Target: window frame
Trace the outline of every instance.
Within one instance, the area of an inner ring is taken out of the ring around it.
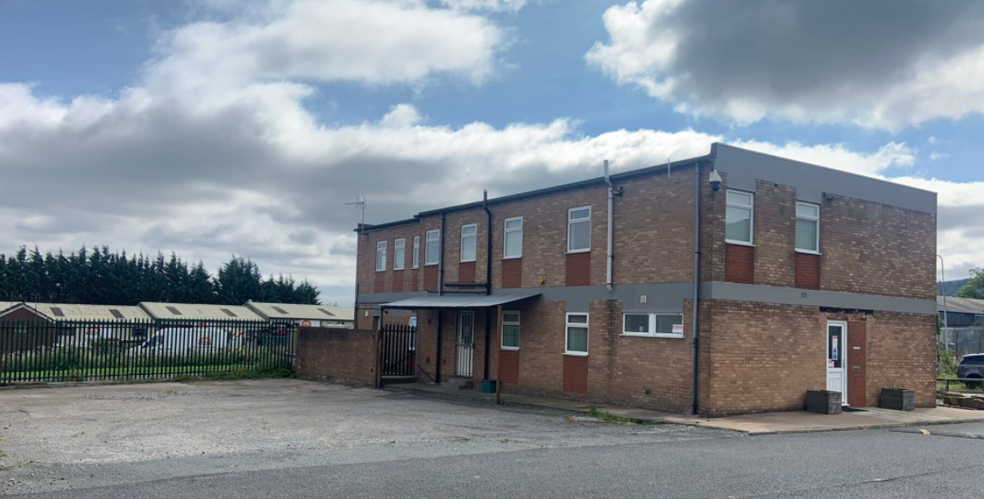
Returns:
[[[503,259],[515,259],[522,258],[523,250],[523,231],[524,227],[523,216],[513,217],[504,219],[503,225],[504,229],[503,234]],[[520,248],[519,255],[515,255],[513,256],[507,255],[507,234],[519,232],[520,242]],[[521,222],[519,228],[508,228],[509,221],[517,221]]]
[[[420,265],[420,257],[419,253],[420,247],[420,235],[413,236],[412,248],[413,254],[412,253],[411,269],[418,269]]]
[[[466,263],[475,262],[477,259],[477,235],[478,233],[477,224],[466,224],[461,226],[459,232],[459,263]],[[473,240],[474,248],[474,257],[471,259],[463,259],[465,241],[466,237]],[[464,232],[466,228],[474,228],[474,234],[467,236],[465,236]]]
[[[728,189],[726,193],[726,202],[725,227],[727,227],[727,208],[732,208],[745,209],[749,210],[749,240],[745,241],[729,239],[725,236],[725,242],[731,244],[750,246],[754,246],[755,201],[755,193],[751,192],[734,189]],[[733,203],[729,200],[727,194],[733,193],[751,196],[749,205]],[[727,234],[726,228],[724,233]]]
[[[799,201],[798,201],[796,203],[796,220],[799,221],[801,219],[816,222],[816,249],[814,250],[798,248],[799,247],[795,240],[795,234],[794,237],[794,246],[797,253],[820,255],[820,236],[821,214],[821,204]],[[800,205],[816,208],[816,217],[806,216],[800,216],[799,211]]]
[[[573,254],[591,252],[591,224],[593,211],[591,205],[583,206],[568,208],[567,227],[567,254]],[[571,229],[574,224],[581,224],[583,223],[587,223],[589,228],[588,233],[588,244],[587,248],[579,249],[571,249],[572,238],[571,235]],[[571,215],[574,211],[578,211],[588,209],[588,215],[586,219],[579,219],[572,222]]]
[[[382,240],[376,242],[375,271],[378,272],[386,272],[387,246],[387,240]],[[382,250],[382,259],[380,259],[380,250]]]
[[[500,319],[500,350],[513,351],[517,351],[520,349],[521,335],[521,312],[518,310],[503,310]],[[506,346],[503,344],[504,336],[504,330],[506,326],[516,326],[520,331],[517,335],[517,346]],[[506,321],[505,316],[508,313],[515,313],[517,317],[517,321]]]
[[[682,339],[685,333],[663,333],[657,332],[658,316],[678,316],[681,320],[681,324],[683,324],[683,312],[655,312],[627,311],[623,313],[623,319],[621,336],[640,337],[667,338]],[[649,320],[649,333],[642,333],[624,330],[626,322],[625,315],[647,315]]]
[[[433,229],[435,230],[430,230],[425,233],[425,258],[424,265],[427,266],[439,265],[441,260],[440,249],[441,235],[439,229]],[[430,253],[428,248],[430,241],[431,243],[430,237],[433,233],[436,236],[432,242],[436,242],[435,259],[432,263],[430,260]]]
[[[588,312],[570,312],[565,314],[565,327],[564,334],[565,338],[564,347],[564,355],[581,356],[587,356],[589,348],[590,328],[590,317]],[[582,352],[569,350],[568,339],[569,341],[569,330],[571,327],[584,328],[588,330],[586,341],[586,350]],[[571,316],[584,316],[586,322],[582,323],[571,323],[570,320]]]
[[[405,238],[399,238],[394,240],[393,269],[394,271],[401,270],[405,270],[406,264],[405,260],[406,254],[406,242]],[[401,258],[397,258],[401,253],[402,254]]]

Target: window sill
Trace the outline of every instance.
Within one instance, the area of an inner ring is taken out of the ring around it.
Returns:
[[[680,334],[654,333],[650,334],[648,333],[644,334],[634,333],[623,333],[619,336],[626,337],[631,337],[654,338],[663,338],[682,339],[684,335]]]
[[[500,346],[500,350],[505,351],[519,351],[519,347],[510,347]]]
[[[728,244],[741,246],[752,247],[754,248],[755,246],[753,243],[740,241],[730,240],[726,239],[725,241],[727,245]]]
[[[474,259],[470,260],[459,260],[459,263],[473,263],[477,261]]]
[[[588,249],[580,250],[569,250],[565,253],[569,255],[572,254],[577,254],[588,253],[592,250],[589,247]]]
[[[817,251],[806,250],[800,249],[795,249],[795,252],[799,254],[805,254],[812,255],[821,256],[821,253]]]
[[[520,256],[511,256],[507,257],[507,256],[502,257],[502,260],[510,260],[521,259],[522,257],[522,255],[518,255]]]
[[[423,266],[427,267],[437,266],[440,264],[438,263],[428,263]]]
[[[393,271],[403,271],[406,269],[404,268],[394,268]]]
[[[588,354],[587,352],[575,352],[565,351],[563,355],[568,356],[585,357],[589,355]]]
[[[382,269],[384,270],[375,270],[376,273],[383,273],[387,271],[388,270]]]

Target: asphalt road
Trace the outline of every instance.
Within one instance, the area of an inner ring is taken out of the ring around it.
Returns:
[[[893,497],[982,497],[984,441],[931,434],[935,432],[965,433],[965,428],[932,426],[930,435],[884,430],[731,438],[699,438],[646,443],[480,452],[452,456],[399,458],[380,455],[366,462],[212,473],[13,497],[97,499],[128,497],[152,498],[387,497],[509,497],[568,498],[587,497]],[[125,478],[129,466],[116,464],[116,472]]]
[[[0,392],[0,496],[42,498],[119,498],[422,497],[530,497],[545,498],[614,497],[984,497],[984,424],[972,423],[911,428],[748,437],[728,431],[673,425],[635,426],[569,422],[563,413],[485,406],[293,380],[45,389]]]

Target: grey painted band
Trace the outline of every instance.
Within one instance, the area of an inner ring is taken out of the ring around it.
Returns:
[[[865,310],[927,314],[936,314],[936,300],[924,300],[877,295],[811,290],[722,282],[703,282],[701,286],[701,298],[714,299]],[[552,287],[537,288],[543,299],[566,302],[566,310],[573,312],[588,312],[590,301],[612,299],[621,300],[625,312],[655,312],[682,313],[683,301],[692,297],[692,283],[648,283],[644,284],[615,284],[613,293],[608,293],[606,286]],[[424,292],[367,293],[359,296],[360,303],[371,304],[376,308],[381,304],[428,294]],[[508,294],[510,290],[494,289],[493,294]],[[642,296],[646,296],[646,303],[642,303]]]
[[[701,283],[701,298],[791,305],[814,306],[837,308],[925,314],[936,314],[936,300],[925,300],[877,295],[811,290],[723,282]]]
[[[885,204],[927,213],[937,213],[937,195],[933,192],[792,160],[746,150],[716,143],[715,169],[727,173],[727,187],[755,192],[757,179],[795,186],[798,200],[821,203],[824,192]]]

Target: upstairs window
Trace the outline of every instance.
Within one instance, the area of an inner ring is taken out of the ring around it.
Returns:
[[[394,264],[393,266],[394,270],[404,270],[405,266],[405,239],[396,239],[394,243]]]
[[[419,263],[420,237],[415,235],[413,239],[412,260],[412,268],[415,269],[419,268]]]
[[[588,351],[588,314],[584,313],[566,313],[565,350],[565,354],[574,355],[587,355]]]
[[[523,236],[523,217],[516,217],[514,218],[509,218],[504,221],[504,241],[503,258],[507,259],[512,258],[518,258],[522,257]]]
[[[753,237],[754,195],[750,193],[728,190],[727,192],[726,215],[726,231],[725,236],[726,242],[741,244],[751,245],[753,241]]]
[[[797,202],[796,207],[796,222],[795,245],[797,251],[811,253],[819,253],[819,238],[820,206],[814,204]]]
[[[439,230],[431,230],[426,233],[425,264],[426,265],[435,265],[439,263],[440,240],[440,235]]]
[[[476,224],[467,225],[461,226],[460,255],[460,262],[474,262],[476,258],[477,226]]]
[[[376,264],[375,271],[386,271],[386,259],[387,245],[386,241],[378,241],[376,247]]]
[[[501,346],[502,350],[519,350],[520,322],[520,311],[502,311],[502,323]]]
[[[573,253],[585,252],[590,251],[591,219],[591,206],[572,208],[568,211],[568,240],[567,253]]]

